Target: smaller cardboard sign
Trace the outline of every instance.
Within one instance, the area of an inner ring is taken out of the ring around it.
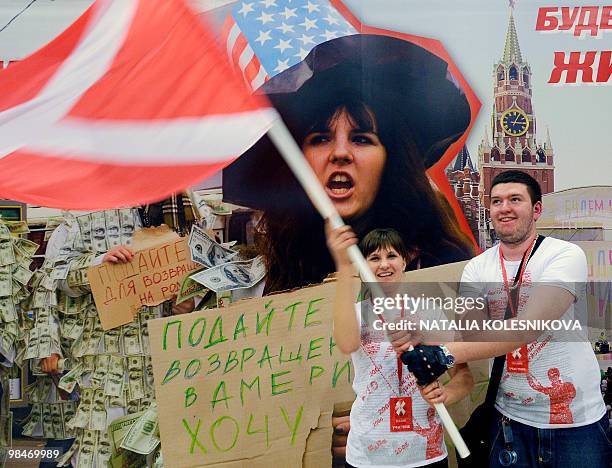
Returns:
[[[144,305],[153,306],[170,299],[179,292],[181,283],[184,276],[198,269],[199,265],[191,261],[186,238],[181,238],[165,225],[160,227],[144,229],[136,233],[133,241],[134,257],[130,263],[116,264],[105,263],[88,269],[88,277],[103,329],[107,330],[132,322],[137,310]]]

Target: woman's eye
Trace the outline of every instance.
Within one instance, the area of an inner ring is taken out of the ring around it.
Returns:
[[[359,144],[372,144],[373,140],[370,136],[366,135],[354,135],[352,139],[353,142]]]
[[[370,257],[369,256],[368,261],[375,262],[379,260],[379,257],[373,256],[375,257]]]
[[[306,137],[305,142],[307,144],[312,145],[316,145],[328,142],[330,139],[328,135],[324,134],[311,134]]]

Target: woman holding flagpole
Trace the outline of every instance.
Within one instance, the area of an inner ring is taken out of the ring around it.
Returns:
[[[348,225],[334,230],[327,225],[327,245],[334,259],[338,275],[334,309],[334,340],[341,351],[351,355],[355,371],[353,386],[356,396],[350,415],[351,431],[348,437],[346,459],[348,467],[400,466],[405,467],[427,466],[434,467],[447,467],[447,463],[442,424],[431,405],[438,403],[452,404],[464,398],[473,387],[473,378],[467,365],[458,365],[448,370],[451,380],[444,386],[437,381],[423,387],[417,387],[414,376],[409,373],[393,349],[385,333],[377,328],[374,320],[409,319],[404,310],[385,310],[385,315],[374,316],[371,297],[354,305],[354,269],[346,250],[357,243],[357,238]],[[377,229],[368,233],[358,245],[387,298],[397,293],[404,271],[414,254],[407,250],[398,232],[392,229]]]

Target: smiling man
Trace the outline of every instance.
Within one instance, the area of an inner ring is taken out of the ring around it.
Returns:
[[[560,466],[608,468],[611,454],[610,431],[604,403],[598,386],[600,370],[588,340],[559,340],[554,333],[512,331],[497,335],[496,342],[457,342],[439,346],[419,345],[409,352],[410,339],[405,332],[396,332],[392,338],[395,349],[404,352],[402,359],[421,385],[433,382],[453,364],[506,355],[489,432],[491,446],[489,466],[500,466],[505,455],[515,452],[517,466],[527,467]],[[503,319],[508,316],[539,320],[567,318],[573,313],[574,303],[582,297],[587,277],[587,263],[583,251],[574,244],[552,238],[537,238],[536,223],[542,213],[541,190],[536,180],[526,173],[511,170],[499,174],[492,182],[490,216],[500,242],[468,262],[462,276],[463,290],[484,288],[487,295],[489,319]],[[512,296],[519,296],[517,301],[508,300]]]

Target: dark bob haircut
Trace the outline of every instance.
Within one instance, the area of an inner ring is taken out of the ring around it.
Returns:
[[[403,240],[400,234],[397,230],[390,228],[382,228],[378,229],[375,229],[366,234],[360,242],[359,245],[361,251],[366,258],[372,253],[380,249],[394,249],[406,260],[409,253]]]

